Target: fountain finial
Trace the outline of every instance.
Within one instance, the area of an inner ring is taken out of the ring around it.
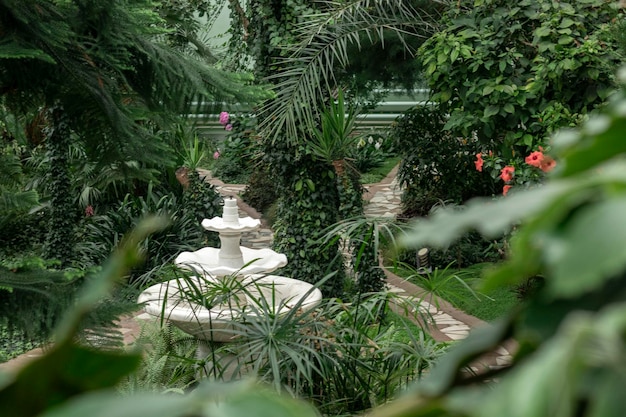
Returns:
[[[224,200],[223,213],[222,218],[224,223],[226,224],[239,225],[239,218],[238,211],[237,200],[231,196]]]

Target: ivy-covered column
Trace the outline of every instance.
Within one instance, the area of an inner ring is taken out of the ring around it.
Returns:
[[[68,151],[71,143],[71,131],[69,127],[68,120],[63,109],[60,105],[56,105],[48,110],[49,125],[47,134],[46,143],[50,167],[47,178],[50,200],[48,230],[43,249],[43,258],[60,260],[61,265],[67,265],[73,255],[74,235],[74,228],[77,216],[71,193],[71,183]]]
[[[336,273],[320,287],[325,297],[340,297],[343,293],[345,273],[338,241],[327,245],[321,238],[327,228],[338,220],[339,197],[332,166],[316,161],[309,155],[296,153],[294,148],[281,144],[275,146],[268,155],[276,176],[279,197],[274,228],[274,249],[287,255],[289,263],[281,273],[310,283],[317,283],[329,273]]]
[[[340,202],[332,166],[308,156],[302,139],[308,134],[302,131],[302,138],[281,138],[263,143],[264,157],[260,175],[271,175],[278,199],[274,229],[274,249],[287,255],[288,265],[279,273],[308,282],[316,283],[333,271],[334,276],[323,284],[321,289],[325,297],[338,297],[342,295],[345,275],[342,258],[338,243],[327,245],[320,239],[326,229],[337,221]],[[284,47],[296,41],[292,30],[303,16],[313,11],[314,4],[306,0],[250,0],[247,10],[250,23],[241,17],[241,13],[230,13],[237,23],[236,36],[244,37],[248,47],[248,52],[254,59],[256,76],[260,79],[271,76],[280,70],[280,59],[287,51]]]

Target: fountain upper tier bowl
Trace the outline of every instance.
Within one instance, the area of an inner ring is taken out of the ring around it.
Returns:
[[[229,300],[210,309],[193,302],[197,297],[198,283],[202,283],[207,294],[211,292],[211,285],[221,286],[216,279],[199,281],[195,278],[193,291],[185,281],[173,280],[151,286],[140,295],[138,301],[145,304],[145,311],[152,316],[162,317],[188,334],[209,342],[229,342],[245,334],[245,323],[267,314],[269,309],[272,314],[285,314],[294,309],[305,312],[315,308],[322,300],[322,293],[311,284],[295,279],[274,275],[262,276],[256,275],[245,278],[241,284],[239,301],[235,302],[232,295]]]

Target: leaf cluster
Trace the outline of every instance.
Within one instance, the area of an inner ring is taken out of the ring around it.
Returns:
[[[494,183],[490,178],[477,175],[473,162],[476,152],[480,150],[480,145],[477,140],[457,136],[444,128],[448,118],[444,110],[438,105],[426,105],[409,109],[394,122],[391,133],[395,149],[402,158],[398,172],[398,179],[405,188],[403,194],[403,213],[406,217],[423,216],[436,206],[442,204],[459,204],[473,197],[491,195],[494,191]]]
[[[371,39],[384,39],[385,34],[396,36],[409,52],[406,36],[421,36],[433,26],[428,12],[421,8],[416,8],[411,0],[393,1],[354,0],[342,3],[324,3],[324,7],[312,14],[303,16],[299,24],[293,26],[292,30],[297,36],[291,43],[281,44],[281,52],[278,63],[280,70],[267,76],[267,80],[275,85],[276,99],[266,103],[259,111],[261,123],[260,128],[264,136],[273,141],[283,138],[293,143],[297,143],[302,128],[311,129],[317,126],[318,114],[317,105],[324,102],[325,94],[337,85],[337,71],[349,64],[348,46],[353,45],[360,46],[361,36]],[[425,31],[410,30],[417,27]]]
[[[451,4],[446,21],[446,28],[435,35],[422,45],[419,57],[435,101],[440,103],[450,116],[445,128],[465,137],[476,131],[482,142],[494,141],[506,159],[511,157],[514,148],[523,153],[544,143],[548,136],[561,127],[571,127],[579,123],[579,116],[586,114],[600,104],[615,88],[613,75],[622,57],[614,33],[623,18],[623,11],[611,1],[597,0],[566,3],[547,0],[518,2],[514,7],[502,0],[477,1],[473,7],[461,8]]]

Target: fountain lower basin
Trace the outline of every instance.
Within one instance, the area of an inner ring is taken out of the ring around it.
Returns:
[[[285,314],[294,309],[305,312],[316,307],[322,300],[322,293],[311,284],[298,280],[276,275],[248,276],[241,282],[246,290],[241,293],[238,301],[234,301],[232,296],[227,305],[219,304],[210,309],[188,300],[189,285],[181,281],[173,280],[151,286],[140,295],[138,301],[145,304],[145,312],[156,317],[162,317],[186,333],[208,342],[230,342],[245,335],[245,323],[266,314],[268,310],[275,314]],[[203,285],[211,286],[219,281],[208,279]]]

